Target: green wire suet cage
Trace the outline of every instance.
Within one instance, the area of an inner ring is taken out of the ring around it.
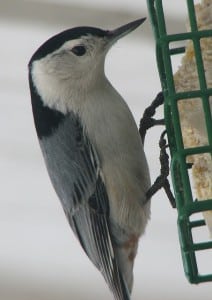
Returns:
[[[169,34],[169,30],[164,7],[166,1],[160,0],[147,0],[149,13],[154,33],[156,44],[156,56],[160,78],[165,100],[164,105],[164,114],[169,146],[171,157],[171,173],[178,214],[178,230],[184,269],[186,276],[191,283],[198,283],[208,281],[212,281],[212,261],[207,261],[210,267],[209,274],[200,274],[197,257],[200,252],[204,254],[208,251],[212,252],[212,241],[209,237],[205,240],[200,242],[195,242],[193,232],[197,229],[201,229],[206,226],[202,213],[212,210],[212,197],[198,201],[193,194],[190,174],[192,166],[188,161],[189,156],[194,155],[198,155],[206,153],[211,159],[212,151],[212,121],[209,97],[212,97],[212,87],[208,84],[205,72],[204,59],[202,54],[201,43],[201,39],[212,39],[212,28],[206,28],[200,29],[198,25],[197,15],[195,9],[195,4],[193,0],[185,0],[183,4],[185,4],[189,27],[188,32]],[[197,147],[185,147],[182,133],[182,129],[179,108],[179,102],[185,101],[192,98],[197,101],[200,99],[202,107],[202,112],[205,124],[208,143]],[[198,89],[193,89],[182,91],[178,91],[176,87],[172,62],[174,57],[178,54],[184,55],[186,48],[182,43],[189,41],[192,43],[194,58],[195,58],[198,84]],[[207,2],[210,6],[210,1],[202,1]],[[208,179],[212,181],[212,177]]]

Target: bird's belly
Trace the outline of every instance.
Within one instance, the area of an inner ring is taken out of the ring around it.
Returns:
[[[146,204],[146,198],[145,194],[150,186],[150,179],[148,166],[137,127],[132,115],[124,101],[120,97],[114,90],[109,89],[102,98],[95,102],[95,108],[88,102],[83,111],[81,117],[86,130],[92,144],[95,148],[99,159],[102,178],[105,184],[109,200],[110,214],[111,222],[114,222],[124,230],[132,232],[139,236],[143,232],[150,214],[149,203]],[[94,97],[90,99],[92,103]]]
[[[148,170],[145,171],[136,166],[133,171],[132,168],[128,168],[125,159],[125,164],[123,161],[120,168],[120,162],[111,162],[111,164],[103,165],[102,171],[108,195],[109,201],[110,213],[110,217],[111,223],[115,224],[123,230],[124,232],[138,236],[140,236],[144,231],[148,220],[150,215],[150,201],[146,201],[146,193],[150,185]]]

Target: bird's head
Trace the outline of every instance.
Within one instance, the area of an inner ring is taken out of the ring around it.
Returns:
[[[58,91],[58,87],[62,88],[63,84],[68,84],[72,89],[77,88],[92,88],[93,84],[104,77],[104,63],[106,54],[113,44],[119,39],[134,30],[145,21],[145,18],[131,22],[114,30],[104,30],[92,27],[78,27],[66,30],[52,37],[39,47],[37,51],[33,55],[29,63],[29,70],[34,86],[41,95],[44,88],[50,92],[55,87]]]

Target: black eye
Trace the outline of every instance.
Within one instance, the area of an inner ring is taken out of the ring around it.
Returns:
[[[83,56],[86,52],[86,48],[84,46],[80,45],[78,46],[76,46],[71,49],[71,50],[75,55],[79,56]]]

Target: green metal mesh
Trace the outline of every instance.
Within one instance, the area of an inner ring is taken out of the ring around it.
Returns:
[[[190,164],[187,163],[187,157],[192,154],[208,153],[212,154],[212,122],[209,98],[212,94],[212,88],[208,88],[206,80],[200,42],[200,38],[205,38],[212,37],[212,30],[198,30],[197,22],[195,14],[194,1],[190,0],[185,1],[187,5],[187,12],[191,30],[189,32],[173,34],[167,34],[168,29],[166,26],[166,17],[163,6],[165,1],[159,0],[147,0],[149,13],[153,29],[156,42],[156,54],[160,79],[165,98],[164,110],[165,120],[171,156],[171,169],[172,181],[177,204],[179,237],[185,274],[191,283],[197,283],[207,281],[212,281],[212,264],[210,260],[208,265],[211,265],[211,274],[200,274],[197,258],[197,251],[198,255],[202,251],[203,255],[208,251],[212,251],[212,241],[208,239],[200,242],[194,242],[193,234],[193,230],[197,228],[201,228],[205,226],[205,220],[201,217],[197,219],[191,217],[197,215],[197,213],[212,210],[212,199],[206,199],[198,202],[192,194],[191,181],[189,175]],[[189,99],[192,98],[198,98],[202,100],[202,103],[208,136],[208,145],[199,147],[185,148],[183,143],[178,106],[178,101],[184,99]],[[172,61],[172,56],[180,53],[184,53],[186,47],[172,47],[173,43],[186,40],[192,40],[195,54],[196,64],[199,81],[199,89],[185,92],[176,92],[173,74]]]

